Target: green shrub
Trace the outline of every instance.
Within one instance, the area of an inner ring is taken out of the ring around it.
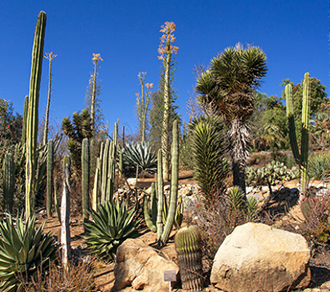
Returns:
[[[97,255],[100,258],[106,260],[114,260],[116,255],[116,251],[119,245],[128,238],[133,238],[138,236],[137,228],[139,223],[135,218],[136,213],[135,209],[128,210],[124,202],[120,204],[117,199],[115,202],[109,201],[98,207],[98,211],[91,210],[90,214],[93,221],[87,222],[85,223],[86,233],[87,233],[85,237],[89,251],[93,254]]]
[[[17,217],[15,221],[11,215],[7,215],[0,223],[0,290],[4,292],[15,291],[22,291],[23,287],[19,280],[19,277],[23,277],[27,282],[41,266],[44,269],[48,267],[50,260],[54,260],[56,255],[57,249],[54,238],[49,234],[45,234],[43,231],[44,223],[37,229],[35,229],[35,217],[29,218],[25,224],[22,217]]]

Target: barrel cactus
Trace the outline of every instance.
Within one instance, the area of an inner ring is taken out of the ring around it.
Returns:
[[[191,292],[203,290],[203,279],[202,272],[203,274],[201,237],[197,227],[193,225],[184,227],[179,230],[175,237],[175,246],[178,256],[178,260],[180,271],[180,275],[183,289]]]

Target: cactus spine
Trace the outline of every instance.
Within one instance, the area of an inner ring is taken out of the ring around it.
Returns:
[[[89,209],[89,191],[90,171],[90,151],[89,142],[87,138],[84,138],[82,142],[82,158],[81,156],[82,162],[81,160],[82,168],[82,200],[83,218],[84,222],[87,222],[89,217],[88,213]]]
[[[52,195],[53,177],[53,173],[54,157],[53,140],[49,140],[48,143],[47,165],[47,191],[46,206],[47,216],[50,218],[52,215],[51,208],[52,210]]]
[[[39,14],[36,26],[34,40],[32,56],[32,60],[30,81],[29,102],[27,118],[26,139],[26,192],[25,205],[26,219],[32,216],[34,208],[34,194],[36,166],[36,149],[37,143],[38,121],[38,115],[39,93],[40,86],[43,55],[44,40],[46,23],[46,13],[42,11]]]
[[[175,237],[175,246],[178,256],[178,260],[182,285],[183,289],[191,292],[203,290],[203,279],[202,272],[203,274],[202,263],[202,252],[201,237],[199,232],[196,226],[187,226],[189,227],[184,227],[179,230]]]
[[[300,152],[299,154],[294,118],[292,98],[292,88],[291,84],[286,85],[285,90],[286,97],[287,101],[287,116],[289,128],[289,132],[290,142],[293,154],[296,161],[299,165],[300,171],[300,177],[301,191],[300,200],[304,197],[307,189],[308,183],[308,161],[309,127],[309,116],[310,100],[309,91],[310,81],[310,77],[309,73],[305,73],[303,85],[303,95],[302,118],[301,148]]]
[[[14,187],[15,181],[14,171],[15,173],[14,166],[14,159],[12,154],[10,153],[9,153],[5,155],[4,166],[4,178],[3,183],[4,183],[3,187],[4,205],[4,210],[10,213],[12,213],[13,205]]]

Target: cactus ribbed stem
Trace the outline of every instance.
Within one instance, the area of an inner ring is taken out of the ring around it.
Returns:
[[[26,218],[32,217],[34,208],[35,194],[34,195],[35,183],[36,161],[37,135],[38,131],[38,117],[39,95],[41,76],[43,56],[44,39],[46,23],[46,13],[42,11],[39,14],[35,32],[32,56],[32,60],[30,81],[29,102],[29,107],[27,117],[26,142],[26,185],[25,189],[26,191],[25,206]]]
[[[162,243],[164,244],[168,241],[174,222],[177,209],[178,186],[179,163],[179,135],[178,122],[176,119],[173,124],[173,135],[172,148],[171,171],[171,188],[169,208],[167,219],[164,227],[164,231],[161,238]]]
[[[303,96],[302,119],[302,124],[301,147],[301,193],[304,195],[306,192],[308,184],[308,159],[309,137],[309,118],[310,102],[309,93],[310,81],[310,77],[309,73],[305,73],[303,85]]]
[[[14,190],[15,178],[14,174],[15,174],[13,154],[9,153],[5,155],[4,164],[4,171],[3,188],[3,192],[4,202],[3,200],[4,205],[3,209],[11,214],[12,213],[13,205]]]
[[[83,218],[84,222],[87,222],[89,217],[88,213],[89,209],[89,191],[90,171],[90,151],[89,142],[87,138],[84,138],[82,142],[82,155],[81,159],[82,169],[82,204]]]
[[[29,102],[29,98],[30,97],[26,96],[24,102],[24,109],[23,116],[22,139],[22,144],[24,145],[26,142],[26,131],[27,117]]]
[[[52,217],[52,211],[51,213],[52,205],[52,199],[53,179],[53,175],[54,155],[54,149],[53,140],[49,140],[48,143],[47,165],[47,191],[46,204],[47,215],[49,218]]]
[[[163,184],[162,157],[162,151],[160,148],[158,151],[158,157],[157,164],[158,162],[157,175],[157,181],[158,181],[157,185],[158,191],[157,189],[158,197],[157,220],[156,222],[157,226],[157,241],[160,241],[162,233],[163,233],[163,225],[162,216],[164,201],[163,188]]]
[[[110,142],[111,141],[107,140],[104,148],[102,162],[102,168],[101,187],[101,204],[103,204],[105,202],[106,198],[107,185],[108,177],[108,166],[109,154]]]

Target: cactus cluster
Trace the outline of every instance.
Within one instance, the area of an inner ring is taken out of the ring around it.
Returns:
[[[201,236],[199,231],[196,226],[192,225],[193,226],[182,227],[178,232],[175,237],[175,246],[178,256],[177,258],[179,263],[180,275],[181,280],[183,289],[188,291],[195,292],[203,290],[203,278],[202,251]]]
[[[277,161],[272,161],[272,162],[263,167],[257,168],[247,168],[247,184],[254,186],[267,185],[269,188],[271,194],[272,194],[272,190],[271,186],[275,185],[281,181],[287,181],[293,179],[297,177],[297,171],[294,167],[290,171],[284,164]]]
[[[94,179],[94,183],[92,205],[92,210],[97,211],[98,206],[100,203],[103,204],[108,201],[112,201],[114,191],[115,173],[117,156],[118,142],[118,125],[119,124],[115,123],[114,128],[114,138],[111,142],[107,138],[106,143],[102,142],[100,148],[100,154],[97,160],[96,170]]]
[[[301,141],[301,148],[299,152],[296,133],[294,116],[292,98],[292,88],[291,84],[286,85],[285,90],[286,99],[287,105],[287,115],[289,130],[289,134],[290,142],[293,154],[295,159],[298,164],[300,169],[301,193],[301,197],[304,197],[307,189],[308,183],[308,160],[309,138],[309,127],[310,97],[309,92],[310,88],[310,75],[307,71],[304,76],[303,87],[303,95],[302,118]]]
[[[174,225],[178,226],[181,225],[182,220],[183,206],[182,202],[178,202],[178,188],[179,146],[178,121],[176,120],[173,125],[172,157],[171,164],[171,185],[169,205],[167,203],[163,188],[162,161],[162,153],[160,148],[158,155],[158,164],[157,185],[156,189],[153,185],[151,193],[152,217],[150,217],[150,213],[146,196],[144,199],[144,213],[146,224],[153,232],[157,232],[157,241],[159,245],[164,245],[168,240],[171,231]],[[156,194],[156,190],[157,188],[157,197]]]

